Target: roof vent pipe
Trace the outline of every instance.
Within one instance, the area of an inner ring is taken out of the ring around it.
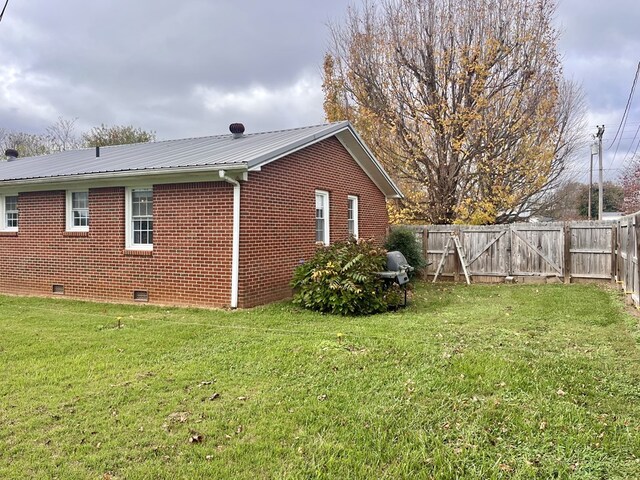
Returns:
[[[244,125],[241,123],[234,123],[230,124],[229,129],[235,139],[243,137],[243,136],[245,129]]]
[[[19,156],[19,152],[15,149],[7,149],[5,152],[5,156],[7,157],[7,161],[11,161],[16,160]]]
[[[95,148],[95,154],[96,158],[99,158],[100,156],[100,148],[101,147],[97,146]]]

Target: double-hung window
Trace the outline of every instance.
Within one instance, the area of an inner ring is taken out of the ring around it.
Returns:
[[[0,210],[2,211],[2,231],[18,231],[18,195],[6,195],[1,197],[1,206]]]
[[[67,191],[66,198],[66,218],[67,220],[66,231],[89,231],[89,196],[88,191]]]
[[[126,212],[126,247],[130,249],[141,250],[153,250],[153,192],[151,188],[127,188],[125,208]]]
[[[359,214],[358,209],[358,196],[348,196],[347,209],[348,216],[347,217],[348,231],[349,237],[358,238],[358,218]]]
[[[325,191],[316,190],[315,194],[316,228],[316,242],[320,242],[328,246],[330,242],[329,223],[329,193]]]

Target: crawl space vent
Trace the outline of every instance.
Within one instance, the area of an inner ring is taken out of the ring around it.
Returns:
[[[64,294],[64,285],[60,284],[55,284],[53,285],[52,286],[52,293],[61,295]]]
[[[136,301],[144,302],[148,302],[149,297],[148,296],[148,291],[144,290],[135,290],[133,293],[133,299]]]

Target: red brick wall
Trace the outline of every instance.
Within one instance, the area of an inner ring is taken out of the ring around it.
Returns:
[[[233,210],[232,186],[221,182],[173,185],[155,185],[154,190],[154,248],[151,255],[125,252],[124,188],[98,188],[89,190],[90,233],[65,233],[65,191],[20,193],[19,198],[19,230],[17,234],[0,233],[0,291],[13,293],[50,294],[54,283],[64,285],[65,296],[124,301],[132,300],[134,290],[147,290],[150,301],[156,303],[189,304],[224,306],[230,304],[232,214]]]
[[[264,166],[261,171],[249,174],[249,182],[242,182],[241,205],[241,238],[239,307],[248,307],[291,296],[290,282],[294,268],[301,260],[309,258],[315,250],[315,190],[329,191],[330,200],[330,230],[331,242],[348,238],[347,215],[347,195],[359,196],[359,238],[372,238],[381,241],[385,234],[388,221],[385,197],[353,159],[338,140],[333,137]]]
[[[125,234],[124,187],[89,189],[90,231],[86,233],[65,233],[65,191],[29,192],[19,194],[19,230],[18,234],[0,233],[0,291],[12,293],[51,294],[53,284],[63,285],[65,296],[103,300],[132,301],[134,290],[146,290],[152,303],[226,306],[230,305],[233,198],[233,186],[223,182],[157,185],[153,189],[154,235],[154,252],[125,252]],[[261,172],[249,173],[249,180],[241,186],[241,240],[239,307],[248,307],[287,297],[292,293],[289,284],[294,269],[300,260],[309,258],[315,250],[315,190],[324,190],[330,193],[330,232],[332,241],[347,238],[347,195],[359,196],[359,237],[383,239],[388,222],[384,196],[354,161],[337,139],[331,138],[264,166]]]

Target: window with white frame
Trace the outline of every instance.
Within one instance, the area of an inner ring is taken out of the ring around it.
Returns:
[[[315,193],[316,217],[316,242],[321,242],[328,246],[330,242],[329,225],[329,192],[317,190]]]
[[[151,188],[127,188],[125,205],[126,215],[126,247],[130,249],[145,250],[153,250],[153,192]]]
[[[5,195],[1,197],[2,223],[2,230],[7,231],[18,231],[18,195]]]
[[[347,215],[348,231],[349,237],[358,238],[358,219],[359,215],[358,208],[358,196],[348,196],[348,217]]]
[[[67,231],[89,231],[89,210],[88,191],[67,191],[66,196],[66,207]]]

